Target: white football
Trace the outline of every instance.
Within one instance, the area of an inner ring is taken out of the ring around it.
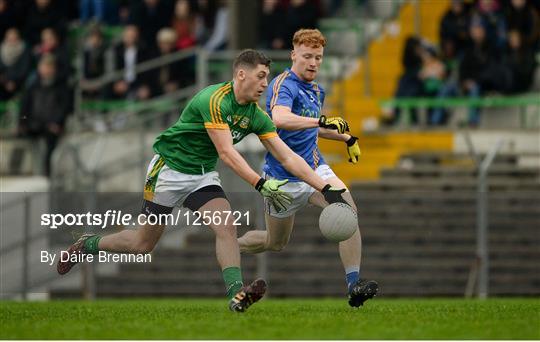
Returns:
[[[333,203],[323,209],[319,219],[319,227],[324,237],[333,242],[340,242],[349,239],[355,232],[358,226],[356,212],[349,205],[342,203]]]

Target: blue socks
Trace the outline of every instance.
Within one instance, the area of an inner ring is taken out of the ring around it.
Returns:
[[[348,267],[345,269],[347,286],[349,293],[351,290],[353,285],[359,280],[359,276],[360,272],[359,267],[355,266],[351,267]]]

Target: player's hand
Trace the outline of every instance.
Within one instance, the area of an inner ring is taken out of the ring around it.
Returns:
[[[350,139],[346,141],[347,146],[347,150],[349,157],[349,162],[356,164],[358,161],[361,154],[361,151],[358,142],[358,138],[353,136],[352,135]]]
[[[262,195],[264,197],[269,200],[278,213],[279,212],[286,210],[287,206],[292,203],[292,198],[289,194],[284,191],[278,188],[287,183],[288,181],[287,179],[283,180],[271,179],[266,180],[262,178],[256,183],[255,187]]]
[[[348,204],[345,200],[342,195],[346,190],[347,189],[340,189],[333,187],[329,184],[327,184],[321,191],[321,192],[324,196],[325,200],[330,204],[335,203],[343,203]]]
[[[340,117],[326,117],[325,115],[321,115],[319,119],[319,127],[330,129],[337,130],[338,133],[343,134],[349,131],[349,125],[346,120]]]

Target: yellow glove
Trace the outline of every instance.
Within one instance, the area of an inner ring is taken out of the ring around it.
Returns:
[[[349,162],[356,164],[358,161],[361,154],[361,151],[358,142],[357,143],[358,138],[353,136],[351,136],[351,138],[347,141],[346,142],[347,146],[347,150],[349,157]]]
[[[325,115],[321,115],[319,119],[319,127],[330,129],[337,130],[338,133],[343,134],[348,131],[349,131],[349,125],[346,120],[340,117],[326,117]]]

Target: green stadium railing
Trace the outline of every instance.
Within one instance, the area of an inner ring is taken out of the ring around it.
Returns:
[[[414,108],[424,109],[427,108],[460,108],[477,107],[481,108],[506,107],[517,107],[521,108],[521,121],[522,127],[527,127],[527,119],[525,109],[528,106],[537,106],[537,113],[540,117],[540,94],[529,94],[517,96],[495,96],[471,99],[472,98],[401,98],[387,99],[380,102],[380,105],[385,108],[398,108],[409,114],[404,116],[404,120],[409,120],[410,110]],[[165,98],[163,99],[153,100],[141,102],[135,102],[127,100],[91,101],[84,101],[81,105],[81,109],[89,111],[113,111],[128,110],[132,111],[153,110],[167,110],[174,104],[174,100]],[[8,111],[19,110],[19,104],[16,100],[15,101],[0,102],[0,117]]]
[[[0,117],[5,113],[9,111],[17,110],[19,109],[19,105],[17,101],[8,101],[4,102],[0,101]]]
[[[527,127],[527,117],[526,108],[529,106],[537,106],[536,114],[540,117],[540,94],[524,94],[526,95],[508,96],[490,96],[475,98],[462,97],[450,98],[401,98],[385,99],[380,102],[381,107],[386,108],[397,108],[403,111],[405,115],[402,115],[402,119],[408,124],[411,120],[411,109],[443,108],[447,109],[452,108],[465,108],[476,107],[481,108],[512,107],[516,107],[520,108],[520,124],[522,128]]]
[[[90,111],[97,111],[102,112],[117,111],[128,110],[132,111],[155,110],[167,110],[177,102],[171,99],[161,99],[159,100],[153,100],[142,102],[135,102],[127,100],[101,101],[86,101],[82,102],[81,107],[83,110]]]
[[[168,108],[175,103],[175,100],[169,99],[161,99],[157,100],[151,100],[143,102],[136,102],[128,100],[90,101],[86,101],[82,102],[81,107],[83,110],[92,111],[114,111],[129,110],[133,111],[152,110],[159,110]],[[19,102],[13,101],[7,102],[0,102],[0,114],[8,111],[19,110],[20,105]]]

